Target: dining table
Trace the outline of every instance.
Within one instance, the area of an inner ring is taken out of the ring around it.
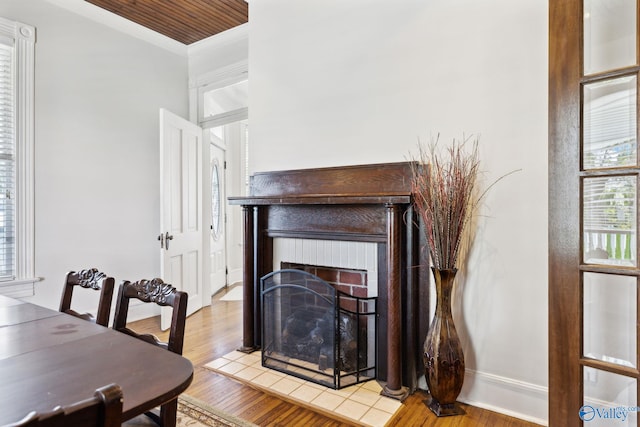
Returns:
[[[193,378],[193,365],[187,358],[114,330],[79,318],[31,303],[0,295],[0,426],[20,420],[31,411],[47,412],[58,406],[67,406],[92,396],[97,388],[113,383],[119,385],[123,392],[123,422],[177,397],[188,388]]]

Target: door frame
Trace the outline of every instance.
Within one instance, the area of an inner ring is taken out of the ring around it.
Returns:
[[[578,415],[583,402],[582,369],[578,362],[581,356],[581,328],[582,322],[580,274],[580,224],[578,219],[580,210],[580,183],[577,173],[580,169],[580,133],[580,85],[575,84],[581,79],[581,40],[579,32],[581,16],[574,16],[576,10],[582,10],[581,0],[550,0],[549,5],[549,225],[548,232],[549,258],[548,306],[549,320],[549,425],[580,426],[581,421]]]
[[[581,426],[580,410],[584,403],[584,386],[583,367],[595,364],[583,356],[583,272],[590,271],[615,274],[615,270],[597,266],[585,266],[582,261],[581,178],[587,175],[581,168],[581,156],[582,88],[586,81],[583,75],[583,0],[549,0],[549,213],[548,234],[549,256],[548,306],[549,348],[549,426]],[[618,74],[618,70],[601,73],[607,78]],[[631,71],[638,72],[640,67],[625,67],[624,73]],[[632,269],[624,273],[629,276],[638,275]],[[604,363],[597,369],[608,370]],[[630,375],[637,378],[637,372]]]
[[[203,97],[206,92],[236,83],[249,78],[248,61],[240,61],[197,77],[190,89],[190,117],[192,121],[198,123],[205,133],[211,128],[222,126],[232,123],[248,120],[249,116],[248,107],[238,109],[212,117],[205,118],[203,114],[204,106]],[[205,183],[203,203],[205,210],[205,218],[210,218],[211,198],[209,159],[210,153],[207,151],[203,166],[207,171],[207,177],[205,177]],[[209,281],[211,265],[208,259],[204,273],[206,289],[210,295],[211,287]],[[203,253],[210,253],[209,236],[209,230],[203,230],[203,242],[207,242]],[[227,251],[226,261],[228,265],[230,252],[229,231],[226,224],[225,236]],[[235,172],[232,164],[228,163],[226,172],[227,178]],[[243,162],[249,154],[242,150]],[[204,145],[209,150],[209,139],[207,137]],[[205,304],[210,306],[210,300]],[[229,184],[227,179],[227,188]],[[229,209],[226,214],[229,215]]]
[[[210,296],[218,291],[227,287],[228,283],[228,237],[227,204],[226,200],[227,196],[227,162],[226,158],[227,154],[226,136],[221,144],[217,143],[213,139],[209,138],[209,171],[210,191],[205,199],[209,205],[212,213],[212,207],[211,192],[213,161],[214,159],[213,150],[220,150],[223,156],[218,162],[218,169],[222,185],[219,184],[221,194],[220,198],[221,208],[221,233],[219,238],[222,239],[223,252],[225,273],[224,286],[221,288],[215,288],[212,280],[214,269],[212,257],[214,248],[211,245],[212,234],[210,229],[207,238],[210,242],[209,253],[209,292]],[[212,214],[210,214],[208,219],[212,220]],[[209,129],[203,131],[208,134]],[[213,225],[209,226],[212,230]]]

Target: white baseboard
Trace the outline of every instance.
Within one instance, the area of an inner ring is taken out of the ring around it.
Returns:
[[[131,322],[140,320],[160,315],[160,307],[155,304],[151,304],[147,303],[139,302],[132,300],[129,307],[127,318],[127,322]]]
[[[229,270],[227,280],[228,287],[236,283],[244,281],[243,280],[243,270],[244,269],[240,268],[239,269],[235,269]]]
[[[467,404],[507,415],[545,426],[548,426],[548,387],[541,386],[522,381],[467,369],[465,376],[465,382],[458,400]]]

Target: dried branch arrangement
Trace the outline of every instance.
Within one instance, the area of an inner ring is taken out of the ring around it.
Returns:
[[[419,144],[417,157],[412,172],[412,190],[415,206],[424,223],[431,259],[435,269],[454,269],[459,255],[460,245],[464,230],[484,193],[479,194],[476,188],[479,174],[478,140],[468,136],[461,141],[454,139],[450,146],[443,150],[438,145],[438,136],[426,147]]]

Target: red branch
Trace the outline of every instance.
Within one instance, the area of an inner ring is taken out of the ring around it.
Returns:
[[[479,173],[478,142],[476,138],[469,144],[470,138],[465,138],[461,141],[453,140],[452,144],[442,153],[438,151],[438,138],[426,147],[419,145],[418,158],[412,172],[412,190],[415,206],[424,223],[431,257],[434,267],[438,269],[451,269],[455,268],[459,252],[461,239],[465,228],[480,199],[475,187]]]

